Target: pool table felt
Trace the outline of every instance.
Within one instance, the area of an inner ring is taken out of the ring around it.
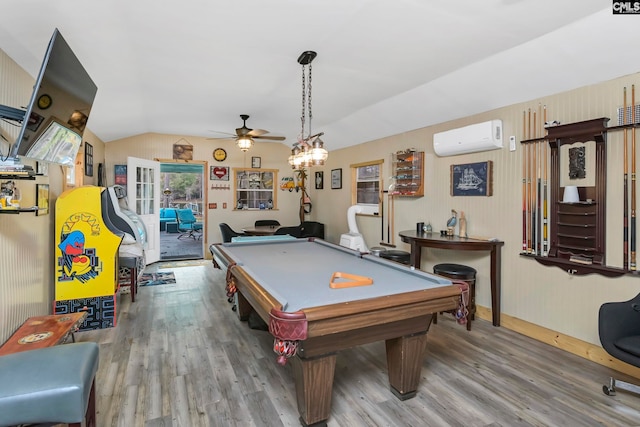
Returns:
[[[451,285],[451,280],[417,270],[413,270],[406,266],[370,255],[362,255],[355,251],[329,244],[320,240],[310,241],[302,238],[294,241],[272,242],[245,244],[226,243],[222,245],[223,249],[231,259],[282,304],[282,311],[293,312],[307,308],[391,295]],[[330,286],[331,275],[336,272],[340,272],[373,278],[373,285],[333,289]]]

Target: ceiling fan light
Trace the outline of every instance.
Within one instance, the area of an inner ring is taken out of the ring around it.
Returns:
[[[252,138],[247,136],[242,136],[244,137],[239,137],[236,141],[237,146],[244,152],[248,151],[253,145],[254,142]]]

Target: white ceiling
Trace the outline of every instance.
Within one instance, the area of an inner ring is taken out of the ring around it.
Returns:
[[[252,116],[246,125],[288,137],[284,144],[293,144],[300,132],[302,70],[296,59],[305,49],[319,53],[313,64],[313,132],[324,131],[326,147],[332,150],[458,118],[640,71],[640,57],[636,48],[640,35],[640,16],[612,15],[611,1],[595,0],[320,0],[111,0],[107,1],[67,0],[3,0],[0,27],[0,48],[35,78],[54,27],[58,27],[99,88],[88,127],[105,142],[147,132],[213,137],[241,126],[240,113]]]

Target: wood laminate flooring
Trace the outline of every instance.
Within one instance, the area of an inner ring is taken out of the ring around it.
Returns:
[[[300,426],[291,367],[277,365],[272,348],[272,339],[268,332],[251,329],[233,313],[224,293],[224,274],[208,264],[174,269],[177,284],[140,288],[136,302],[131,304],[129,295],[119,296],[117,327],[77,333],[76,340],[100,342],[100,364],[97,379],[97,426],[243,426]],[[401,402],[389,391],[384,343],[374,343],[338,353],[329,426],[640,426],[640,397],[621,391],[614,397],[603,395],[602,386],[614,371],[482,320],[475,321],[471,333],[443,314],[429,332],[427,350],[417,397]]]

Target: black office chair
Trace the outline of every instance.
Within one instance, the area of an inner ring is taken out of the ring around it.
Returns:
[[[324,224],[319,222],[311,221],[305,221],[300,224],[301,230],[301,237],[316,237],[322,239],[324,239],[325,234],[324,229]]]
[[[640,294],[630,300],[623,302],[612,302],[603,304],[599,311],[599,336],[603,347],[607,353],[616,358],[633,366],[640,367]],[[616,387],[640,394],[640,386],[619,380],[611,377],[609,385],[603,385],[603,392],[607,395],[615,395]]]
[[[278,226],[280,225],[279,221],[275,220],[256,220],[254,225],[257,227],[258,226]]]
[[[228,224],[224,223],[220,223],[219,225],[223,241],[224,242],[231,242],[233,237],[242,236],[246,235],[243,233],[239,233],[233,230]]]
[[[294,237],[298,238],[302,237],[301,232],[301,227],[299,226],[284,226],[286,227],[281,227],[277,229],[274,233],[274,235],[290,235]]]

